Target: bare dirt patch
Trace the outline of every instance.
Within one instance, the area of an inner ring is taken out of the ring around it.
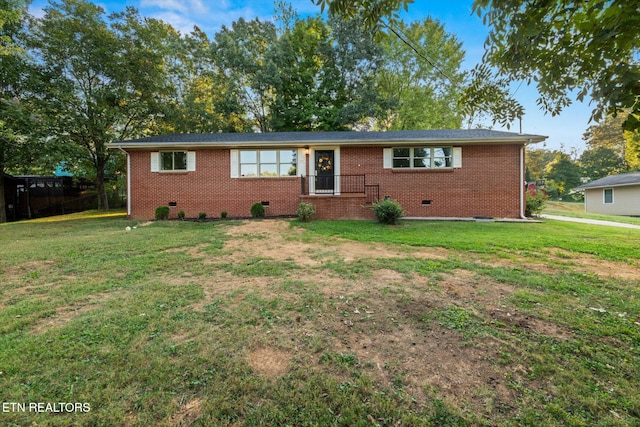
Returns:
[[[195,258],[204,257],[204,254],[200,253],[202,249],[208,246],[208,244],[200,244],[198,245],[192,246],[178,247],[169,249],[162,251],[165,253],[178,253],[183,252]]]
[[[201,415],[202,411],[201,407],[203,402],[203,398],[197,398],[192,400],[191,400],[182,405],[178,411],[172,415],[170,421],[167,425],[176,426],[189,426],[193,424]]]
[[[253,370],[271,378],[277,378],[287,373],[288,369],[288,364],[292,357],[290,353],[272,348],[259,348],[250,352],[247,357],[247,363],[251,366]]]
[[[56,307],[54,314],[48,317],[42,319],[33,326],[30,333],[35,334],[39,334],[44,332],[49,329],[64,325],[80,314],[96,309],[106,301],[113,297],[113,293],[101,293],[88,296],[86,300],[81,301],[71,305]]]
[[[301,266],[320,266],[324,261],[337,259],[348,262],[366,258],[402,258],[411,257],[422,258],[445,259],[450,252],[439,248],[415,248],[404,246],[393,247],[388,245],[355,242],[331,236],[321,243],[310,243],[302,241],[300,237],[305,231],[290,227],[290,221],[268,220],[262,221],[245,221],[241,225],[229,229],[227,234],[232,238],[225,244],[225,248],[233,251],[234,256],[239,255],[270,258],[279,261],[292,261]]]
[[[2,272],[3,280],[7,280],[7,281],[19,278],[29,273],[42,271],[47,269],[51,267],[56,262],[49,260],[36,260],[14,265],[11,265],[3,268]]]
[[[495,267],[506,267],[511,268],[526,265],[527,269],[538,271],[549,274],[556,273],[559,268],[568,268],[581,273],[592,274],[605,279],[617,279],[631,281],[636,281],[640,279],[640,267],[633,264],[604,260],[591,255],[571,252],[556,248],[552,248],[548,256],[544,258],[531,258],[515,255],[509,259],[496,257],[485,263]]]
[[[636,281],[640,280],[640,266],[636,265],[632,265],[625,263],[603,260],[591,255],[583,254],[578,254],[558,249],[552,251],[554,259],[562,261],[567,266],[580,272],[594,274],[603,278],[611,278]]]

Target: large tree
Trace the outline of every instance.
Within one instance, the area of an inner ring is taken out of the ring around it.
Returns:
[[[250,130],[250,122],[246,117],[246,111],[242,104],[239,85],[221,70],[216,61],[216,57],[211,54],[212,44],[207,35],[196,26],[189,35],[170,34],[172,49],[168,78],[174,98],[169,100],[165,115],[156,124],[158,133],[229,132],[246,131]]]
[[[619,115],[615,117],[609,115],[596,124],[589,126],[583,135],[583,139],[589,149],[608,148],[612,150],[619,158],[624,159],[625,147],[625,142],[622,125],[626,118],[626,115]]]
[[[79,165],[94,177],[99,196],[99,207],[108,209],[108,199],[105,184],[105,171],[116,152],[107,149],[108,143],[145,134],[162,113],[167,100],[172,96],[166,77],[167,68],[165,58],[170,56],[170,46],[165,42],[174,29],[160,21],[140,17],[136,9],[130,8],[123,12],[106,17],[103,8],[83,0],[64,0],[46,7],[44,17],[34,21],[28,46],[41,70],[41,114],[44,119],[50,139],[60,144],[68,161]]]
[[[624,134],[626,145],[625,159],[628,169],[634,171],[640,171],[640,131],[637,130],[633,131],[624,130]]]
[[[382,52],[372,39],[371,34],[365,33],[356,21],[347,21],[332,20],[328,23],[317,17],[298,21],[282,33],[270,52],[269,58],[274,71],[272,82],[275,95],[270,123],[272,129],[281,131],[340,130],[351,129],[364,119],[375,116],[381,110],[380,106],[384,104],[375,87],[374,77],[379,66]]]
[[[616,114],[623,110],[632,110],[624,124],[626,130],[640,129],[640,69],[639,65],[640,49],[640,15],[636,1],[622,0],[604,1],[600,0],[568,1],[474,0],[474,9],[491,28],[486,45],[485,61],[497,68],[501,75],[513,81],[535,82],[540,95],[537,103],[546,111],[555,115],[571,103],[574,95],[579,101],[591,97],[595,104],[591,119],[598,121],[610,114]]]
[[[564,197],[569,195],[574,188],[580,185],[582,172],[578,164],[571,159],[569,155],[560,151],[554,151],[554,159],[545,167],[544,174],[546,185],[546,189],[550,196],[555,199],[560,200]]]
[[[26,102],[22,97],[24,88],[27,84],[28,77],[26,55],[17,39],[23,28],[23,22],[29,1],[0,0],[0,223],[6,221],[4,173],[9,169],[29,161],[34,153],[35,145],[27,135],[31,128],[31,117]]]
[[[419,22],[414,22],[408,25],[401,22],[388,27],[396,36],[383,38],[380,43],[384,50],[384,64],[377,74],[377,83],[382,97],[394,101],[381,128],[397,130],[410,129],[459,128],[463,119],[457,108],[464,76],[460,70],[464,54],[461,43],[452,35],[446,32],[444,26],[438,22],[430,19]]]
[[[624,123],[625,131],[636,131],[640,129],[640,31],[640,17],[637,2],[628,0],[542,1],[504,0],[474,0],[473,9],[491,28],[486,45],[485,62],[472,69],[470,82],[466,87],[460,106],[468,116],[489,115],[493,120],[507,126],[524,114],[524,108],[510,95],[509,83],[515,81],[535,83],[540,94],[538,104],[545,111],[555,115],[571,104],[573,96],[581,101],[589,97],[596,103],[591,117],[595,122],[610,114],[615,115],[624,110],[631,110]],[[412,0],[312,0],[317,4],[328,9],[330,14],[350,17],[364,14],[366,24],[374,30],[384,28],[384,20],[397,21],[397,11],[408,6]],[[496,76],[493,67],[499,71]]]
[[[626,166],[622,157],[614,149],[604,146],[600,146],[583,151],[579,159],[579,164],[582,169],[583,175],[591,180],[595,180],[624,171]]]
[[[632,170],[636,170],[640,169],[640,130],[623,130],[623,123],[628,120],[629,111],[626,111],[615,116],[608,116],[595,125],[590,126],[585,133],[583,137],[590,151],[601,154],[606,152],[599,149],[610,149],[609,153],[616,158],[610,161],[621,165],[610,170],[611,173],[617,173]]]
[[[215,36],[211,49],[211,55],[229,83],[229,89],[253,121],[256,128],[262,132],[270,132],[269,119],[274,98],[273,89],[269,81],[276,70],[270,68],[267,53],[276,41],[277,37],[275,24],[258,20],[247,21],[241,18],[228,27],[224,26]]]
[[[415,0],[312,0],[316,5],[320,5],[323,12],[327,8],[330,15],[351,18],[359,17],[363,22],[367,29],[379,29],[383,20],[389,20],[393,22],[398,22],[399,20],[397,13],[400,9],[408,10],[408,6]]]

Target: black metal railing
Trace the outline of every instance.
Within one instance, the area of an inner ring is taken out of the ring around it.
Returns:
[[[378,201],[380,196],[379,195],[379,185],[377,184],[367,184],[365,186],[366,204],[370,205]]]
[[[314,176],[301,176],[301,193],[306,196],[312,192],[319,194],[335,194],[338,192],[341,194],[366,194],[366,188],[365,175],[322,175]]]
[[[313,175],[309,176],[301,176],[301,195],[318,194],[335,194],[339,191],[340,194],[362,194],[366,196],[366,204],[370,205],[379,200],[380,196],[379,184],[367,184],[365,175],[324,175],[316,176]]]

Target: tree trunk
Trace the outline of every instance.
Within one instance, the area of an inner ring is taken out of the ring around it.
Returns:
[[[4,181],[5,183],[4,175],[1,168],[0,169],[0,223],[3,223],[7,221],[5,201],[5,186]]]
[[[105,185],[105,162],[98,162],[96,174],[96,180],[95,182],[98,195],[98,210],[109,210],[109,205],[108,196]]]

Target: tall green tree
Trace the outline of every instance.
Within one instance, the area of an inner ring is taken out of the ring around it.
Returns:
[[[363,119],[377,114],[383,101],[375,87],[374,76],[381,58],[381,51],[375,44],[370,34],[365,34],[355,21],[333,21],[328,24],[319,17],[296,21],[292,28],[284,32],[270,51],[269,58],[275,71],[271,80],[275,95],[270,128],[281,131],[340,130],[351,129]]]
[[[450,109],[463,117],[468,127],[472,126],[476,123],[489,119],[508,128],[517,120],[522,118],[525,112],[523,107],[510,92],[510,79],[504,76],[497,76],[489,64],[482,63],[473,68],[468,74],[463,85],[457,86],[457,75],[447,81],[444,87],[454,86],[450,91],[459,91],[458,103]],[[358,17],[362,20],[365,29],[375,34],[377,40],[384,41],[385,37],[401,40],[405,38],[393,29],[402,23],[397,12],[403,9],[407,11],[413,0],[313,0],[315,4],[320,5],[323,11],[327,8],[330,16],[351,19]],[[419,61],[423,55],[420,48],[412,48],[414,61]],[[427,89],[422,89],[420,95],[429,97],[433,95]],[[419,100],[417,96],[413,101]]]
[[[640,130],[623,130],[623,123],[627,120],[630,112],[626,111],[615,116],[607,116],[597,124],[589,127],[583,136],[583,139],[591,151],[603,152],[608,152],[613,158],[608,160],[612,164],[620,164],[621,166],[614,168],[610,168],[610,173],[618,173],[630,170],[636,170],[640,169]],[[605,147],[610,151],[596,151]]]
[[[580,185],[582,176],[581,169],[576,162],[571,159],[569,155],[560,151],[554,151],[554,158],[545,168],[544,173],[546,184],[546,189],[550,196],[555,199],[560,200],[569,195],[574,188]]]
[[[228,132],[246,131],[250,130],[250,123],[246,116],[246,112],[240,101],[239,86],[222,72],[211,53],[212,43],[204,32],[196,27],[191,33],[184,36],[177,34],[169,34],[172,46],[168,79],[174,96],[168,103],[165,115],[156,125],[159,133]]]
[[[619,155],[614,149],[606,146],[597,146],[597,147],[585,150],[581,155],[578,162],[583,172],[583,176],[593,180],[599,179],[610,175],[622,172],[626,169],[624,158]]]
[[[599,0],[569,1],[475,0],[474,9],[491,28],[486,45],[485,61],[496,67],[501,75],[512,81],[524,81],[535,84],[540,94],[538,103],[542,109],[554,115],[570,104],[573,94],[579,101],[591,97],[595,103],[591,119],[598,121],[610,114],[614,115],[625,110],[631,110],[624,123],[626,130],[640,129],[640,31],[640,15],[637,2],[625,0],[603,1]]]
[[[626,142],[625,159],[626,164],[629,170],[634,171],[640,171],[640,131],[636,130],[634,131],[624,130],[624,137]]]
[[[349,19],[357,17],[362,20],[364,27],[368,30],[374,30],[379,28],[382,21],[387,20],[398,23],[399,19],[397,12],[402,9],[407,10],[413,0],[311,0],[317,5],[321,6],[322,12],[326,8],[331,16],[337,16]]]
[[[443,25],[429,18],[421,22],[414,22],[408,25],[401,22],[391,27],[397,36],[384,37],[380,42],[384,50],[384,64],[377,73],[377,81],[381,96],[394,102],[388,112],[385,122],[381,127],[395,130],[414,129],[459,128],[462,123],[462,118],[457,106],[461,96],[461,87],[465,77],[461,70],[461,66],[464,55],[461,44],[454,35],[447,33]],[[412,44],[413,48],[407,45]]]
[[[552,151],[544,149],[532,149],[527,147],[525,158],[526,162],[526,181],[539,181],[545,179],[545,167],[553,161],[556,156],[556,153]]]
[[[7,221],[6,215],[4,173],[10,169],[24,163],[28,163],[34,154],[36,146],[28,136],[32,128],[32,118],[23,95],[28,78],[28,70],[26,54],[18,39],[23,29],[23,21],[27,13],[28,1],[0,0],[0,223]]]
[[[309,18],[302,21],[297,21],[291,30],[285,32],[270,48],[268,58],[269,63],[274,71],[268,81],[273,89],[274,99],[269,123],[272,130],[276,131],[313,130],[320,106],[316,103],[319,90],[325,81],[319,74],[325,69],[328,61],[329,28],[320,18]]]
[[[332,72],[326,73],[325,79],[334,84],[335,88],[328,84],[324,96],[338,113],[334,120],[337,127],[345,127],[349,129],[360,128],[366,128],[370,119],[380,119],[393,101],[388,99],[380,90],[376,77],[383,65],[385,53],[381,45],[377,43],[372,33],[366,30],[361,19],[353,19],[349,20],[334,18],[329,18],[328,22],[331,32],[330,56],[334,64],[329,63],[329,68]],[[331,126],[331,121],[325,120],[325,126]],[[333,96],[336,91],[341,96]]]
[[[589,126],[583,135],[583,139],[589,149],[594,149],[603,147],[611,149],[617,157],[624,159],[625,147],[625,142],[622,125],[626,118],[626,115],[617,115],[616,117],[608,116],[596,124]]]
[[[170,47],[166,42],[173,29],[160,21],[140,17],[134,8],[107,17],[101,7],[83,0],[64,0],[46,7],[44,17],[34,21],[29,42],[29,48],[41,69],[41,95],[40,111],[45,120],[48,134],[62,149],[68,162],[77,163],[94,177],[99,196],[99,207],[108,209],[108,199],[105,184],[105,172],[113,157],[120,154],[106,148],[110,142],[144,135],[163,114],[166,101],[172,97],[171,88],[166,79],[167,65],[164,59],[170,56]]]
[[[275,24],[258,20],[247,21],[242,18],[232,23],[231,27],[224,26],[215,36],[211,49],[211,54],[215,61],[231,86],[230,90],[247,113],[257,129],[264,133],[270,131],[269,124],[269,119],[275,95],[270,80],[275,71],[267,59],[267,52],[275,44],[277,37]]]

